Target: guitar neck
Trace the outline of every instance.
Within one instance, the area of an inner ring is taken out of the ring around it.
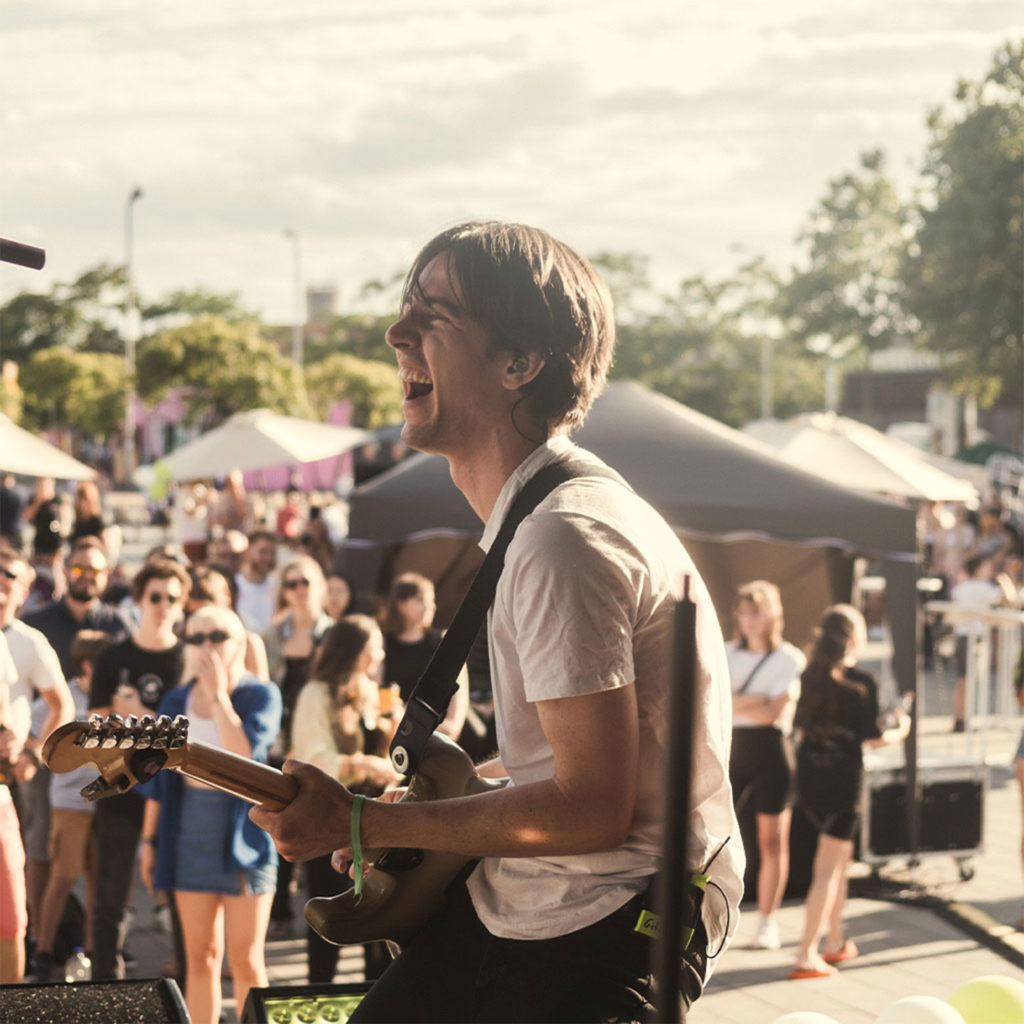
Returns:
[[[298,786],[294,779],[275,768],[210,745],[198,740],[190,740],[166,767],[190,778],[274,811],[282,810],[296,794]]]

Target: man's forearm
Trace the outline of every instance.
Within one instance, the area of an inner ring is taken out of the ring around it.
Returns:
[[[531,856],[581,854],[613,848],[626,839],[632,819],[633,802],[625,793],[607,794],[592,793],[572,796],[553,779],[517,787],[508,787],[472,796],[434,802],[404,801],[395,804],[368,800],[362,812],[362,842],[367,848],[420,847],[474,856]]]

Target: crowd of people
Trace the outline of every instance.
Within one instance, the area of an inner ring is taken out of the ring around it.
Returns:
[[[127,933],[136,876],[150,888],[174,938],[165,973],[180,980],[193,1021],[217,1021],[221,1013],[221,961],[228,958],[239,1007],[249,987],[266,984],[264,941],[296,934],[292,898],[300,884],[309,896],[335,894],[348,885],[325,856],[305,864],[301,877],[246,815],[245,801],[168,772],[125,793],[87,804],[79,791],[97,775],[89,765],[66,774],[51,774],[41,762],[41,745],[57,726],[95,714],[187,716],[191,737],[278,767],[291,755],[319,765],[359,793],[376,794],[399,780],[385,754],[406,700],[442,634],[433,628],[433,584],[423,576],[403,574],[380,604],[380,618],[354,612],[354,586],[329,563],[330,549],[259,525],[240,538],[211,532],[201,544],[166,543],[153,547],[130,578],[105,543],[122,552],[118,533],[90,487],[82,491],[82,520],[28,516],[0,539],[0,826],[3,838],[0,866],[0,982],[63,980],[69,935],[83,946],[95,980],[124,978],[132,961]],[[309,982],[332,980],[339,950],[306,926]],[[458,740],[468,702],[465,677],[444,729]],[[379,975],[391,958],[382,942],[366,948],[366,976]],[[246,524],[238,478],[218,492],[237,502],[233,530]],[[36,496],[59,505],[51,481],[42,481]],[[69,895],[84,881],[84,908]],[[68,906],[82,909],[81,921],[68,917]]]

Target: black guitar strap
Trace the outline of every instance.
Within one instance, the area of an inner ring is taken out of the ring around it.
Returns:
[[[549,493],[562,483],[582,477],[607,477],[621,482],[621,477],[606,467],[571,459],[549,465],[538,471],[524,486],[514,501],[442,640],[410,695],[405,712],[390,746],[390,756],[396,770],[406,776],[415,770],[427,740],[444,718],[448,705],[458,688],[457,678],[484,621],[504,565],[505,554],[518,526]]]

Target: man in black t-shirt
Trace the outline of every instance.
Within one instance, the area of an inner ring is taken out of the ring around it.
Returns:
[[[190,578],[181,564],[160,558],[143,566],[132,582],[133,597],[143,610],[140,626],[134,636],[104,650],[95,663],[90,694],[90,712],[104,714],[115,712],[123,717],[155,713],[164,695],[181,681],[184,664],[183,646],[173,630],[181,617],[190,587]],[[124,910],[130,893],[135,856],[142,827],[144,799],[133,791],[99,800],[93,822],[97,841],[98,880],[94,924],[93,980],[124,978],[124,964],[121,952],[124,936]]]

